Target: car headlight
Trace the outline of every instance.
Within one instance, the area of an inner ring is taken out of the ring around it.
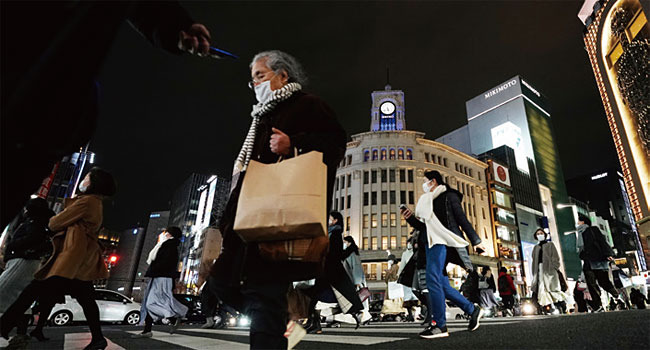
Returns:
[[[250,323],[250,321],[248,317],[241,317],[239,321],[239,325],[242,326],[248,326]]]
[[[528,303],[525,303],[522,307],[522,313],[525,315],[532,315],[536,313],[536,309],[535,308],[532,304]]]
[[[237,319],[233,317],[232,316],[229,320],[229,325],[232,326],[236,326],[237,322]]]

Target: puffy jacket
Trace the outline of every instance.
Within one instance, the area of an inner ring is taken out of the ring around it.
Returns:
[[[6,262],[15,258],[21,258],[31,260],[38,260],[52,251],[52,245],[49,238],[50,232],[47,226],[47,223],[41,222],[29,218],[18,226],[7,245],[6,244],[4,260]]]
[[[502,272],[501,271],[498,278],[499,294],[503,296],[506,295],[512,295],[517,294],[516,288],[515,288],[512,277],[506,273]],[[507,286],[507,288],[503,288],[502,283],[503,285],[502,279],[505,279],[505,283]]]

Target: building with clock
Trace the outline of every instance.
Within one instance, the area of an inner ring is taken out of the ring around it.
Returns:
[[[404,204],[413,209],[422,193],[423,173],[428,170],[438,170],[443,175],[445,182],[463,194],[462,205],[468,219],[482,239],[488,253],[481,255],[472,255],[473,262],[478,265],[489,266],[495,271],[497,267],[496,250],[490,216],[486,175],[487,164],[471,156],[439,142],[426,139],[423,132],[406,130],[404,92],[387,85],[384,90],[371,92],[370,131],[352,135],[352,141],[348,143],[345,156],[337,171],[332,207],[341,212],[345,220],[345,234],[353,237],[361,249],[361,256],[370,288],[378,291],[385,287],[385,283],[379,282],[385,274],[388,252],[400,257],[405,248],[411,229],[400,216],[399,205]],[[458,288],[462,272],[458,267],[449,271]]]

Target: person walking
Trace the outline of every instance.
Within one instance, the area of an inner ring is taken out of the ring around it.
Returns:
[[[404,301],[404,297],[403,286],[397,283],[399,276],[399,263],[398,263],[395,255],[390,254],[387,259],[388,268],[386,271],[383,279],[386,284],[386,288],[385,295],[381,311],[380,313],[384,315],[398,315],[408,311],[403,307]]]
[[[323,161],[327,166],[327,203],[331,203],[337,167],[344,155],[347,136],[330,107],[321,98],[301,91],[306,81],[306,75],[300,64],[293,56],[278,50],[260,52],[253,59],[250,65],[251,81],[249,86],[254,90],[258,103],[253,106],[251,127],[233,168],[232,190],[219,226],[223,239],[222,251],[211,272],[219,289],[218,293],[223,302],[243,312],[251,318],[250,335],[250,348],[287,349],[287,339],[284,335],[287,328],[288,317],[287,294],[292,281],[310,280],[322,272],[322,262],[274,261],[263,258],[257,243],[245,243],[233,229],[239,197],[248,164],[251,159],[267,164],[276,163],[280,157],[292,158],[296,149],[300,154],[318,150],[323,153]],[[338,249],[342,249],[341,241]]]
[[[514,311],[515,295],[517,295],[517,291],[513,282],[512,277],[508,273],[507,267],[501,267],[499,272],[498,283],[499,295],[501,296],[505,310],[510,316],[514,316]]]
[[[583,215],[579,215],[577,233],[576,248],[580,258],[583,262],[583,270],[588,288],[592,299],[591,305],[594,312],[600,312],[604,311],[601,299],[600,286],[613,297],[622,303],[624,303],[615,287],[609,277],[609,262],[613,260],[614,253],[613,251],[598,228],[591,225],[591,220]]]
[[[496,287],[493,275],[489,267],[483,267],[481,271],[481,275],[479,278],[478,284],[480,296],[480,306],[484,309],[488,309],[492,310],[491,314],[494,315],[498,304],[494,294],[496,291]]]
[[[358,292],[363,288],[367,288],[367,284],[364,269],[360,257],[359,248],[352,236],[344,236],[343,264],[345,269],[352,282],[355,286]],[[367,298],[361,302],[363,306],[361,321],[363,323],[371,318],[369,311],[369,298]]]
[[[532,287],[533,293],[537,302],[544,312],[550,312],[556,308],[561,309],[568,298],[568,296],[562,291],[559,272],[560,266],[560,260],[558,252],[553,242],[549,241],[549,234],[543,228],[538,228],[535,232],[535,238],[539,243],[533,248],[532,257],[532,262],[533,282]]]
[[[49,229],[56,233],[52,238],[54,252],[52,256],[34,275],[36,280],[30,283],[0,319],[0,334],[7,339],[9,333],[17,323],[20,317],[36,299],[44,297],[51,301],[52,296],[57,297],[69,295],[76,299],[82,308],[92,335],[91,343],[86,346],[84,350],[103,349],[108,345],[102,333],[99,316],[99,310],[94,298],[93,280],[108,278],[109,274],[106,264],[102,255],[103,251],[98,241],[98,235],[103,217],[103,199],[112,196],[116,191],[116,185],[112,175],[105,170],[95,167],[84,178],[79,187],[80,196],[66,200],[64,211],[49,219]],[[47,310],[54,305],[50,305],[42,309]]]
[[[175,226],[170,226],[163,231],[160,240],[149,253],[147,260],[149,266],[144,276],[151,278],[147,286],[141,306],[141,320],[144,320],[145,327],[142,333],[134,334],[131,338],[149,338],[153,337],[152,328],[154,322],[160,320],[164,323],[169,325],[169,333],[173,334],[180,324],[182,319],[189,309],[173,297],[174,280],[179,277],[178,266],[179,257],[178,248],[182,234],[181,229]]]
[[[481,240],[467,219],[461,207],[462,193],[449,187],[443,182],[441,174],[436,170],[424,172],[426,179],[422,186],[424,193],[419,199],[414,213],[408,209],[401,209],[402,214],[409,224],[427,236],[426,253],[426,273],[427,289],[429,293],[429,311],[432,315],[432,321],[425,330],[420,333],[420,337],[427,339],[449,336],[446,325],[446,308],[445,299],[452,301],[470,316],[468,330],[473,331],[477,329],[483,313],[481,308],[467,300],[455,289],[450,285],[446,273],[446,263],[451,262],[463,267],[467,270],[473,270],[467,249],[468,244],[465,240],[459,226],[463,229],[474,246],[483,250],[479,245]]]
[[[330,303],[337,302],[343,313],[351,315],[354,319],[356,323],[356,329],[360,324],[360,314],[363,309],[363,305],[357,293],[355,286],[352,281],[348,276],[343,265],[343,240],[342,233],[344,229],[343,216],[335,210],[330,213],[328,233],[329,237],[329,250],[325,260],[323,276],[316,278],[315,285],[304,292],[312,298],[309,307],[310,313],[306,329],[308,333],[322,333],[320,321],[320,314],[316,309],[316,305],[318,301]]]
[[[421,308],[420,314],[423,319],[422,326],[431,322],[431,316],[428,310],[428,292],[426,286],[426,253],[424,248],[420,249],[420,247],[426,247],[426,234],[420,234],[419,230],[414,229],[407,241],[407,252],[411,251],[410,258],[406,259],[409,254],[403,255],[400,265],[400,275],[397,281],[407,288],[411,288],[412,292],[419,301]]]
[[[6,270],[0,274],[0,314],[3,314],[33,280],[33,276],[40,266],[41,259],[52,252],[52,245],[49,237],[51,232],[48,227],[49,219],[56,214],[49,209],[47,201],[42,198],[35,198],[29,200],[23,210],[24,219],[7,240],[4,253],[4,260],[6,264]],[[11,339],[10,345],[15,346],[19,343],[26,343],[29,338],[26,334],[29,316],[25,315],[17,324],[17,336]],[[41,341],[48,340],[43,335],[41,325],[29,334]],[[48,315],[45,315],[46,320]]]

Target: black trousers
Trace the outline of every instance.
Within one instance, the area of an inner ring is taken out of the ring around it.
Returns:
[[[592,298],[590,304],[594,310],[600,308],[602,304],[600,297],[601,295],[599,285],[607,292],[616,298],[620,295],[609,278],[608,270],[592,270],[587,262],[584,263],[583,270],[588,288]]]
[[[514,299],[514,295],[501,295],[504,307],[508,309],[512,309],[514,305],[515,300]]]
[[[244,314],[248,316],[251,320],[250,331],[250,349],[280,349],[285,350],[288,344],[285,335],[288,318],[287,293],[291,283],[285,282],[259,285],[251,285],[244,288],[241,292],[243,296]]]
[[[64,295],[70,295],[76,299],[82,308],[92,335],[93,341],[102,339],[103,335],[101,329],[99,315],[99,310],[94,298],[94,288],[91,281],[73,280],[61,277],[55,276],[42,281],[32,281],[23,291],[18,298],[7,310],[0,320],[3,330],[8,328],[11,329],[19,324],[23,314],[37,299],[46,300],[50,305],[50,300],[55,300]],[[48,313],[51,309],[51,306],[48,305],[41,310]],[[48,318],[49,315],[41,314]]]

